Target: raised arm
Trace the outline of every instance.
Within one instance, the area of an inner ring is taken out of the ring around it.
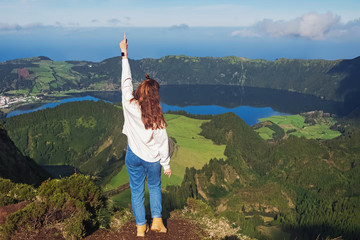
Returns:
[[[133,89],[131,73],[130,66],[128,60],[128,55],[127,51],[128,45],[127,41],[126,34],[124,34],[124,39],[120,42],[120,46],[122,57],[122,73],[121,82],[122,100],[123,106],[127,104],[132,98],[133,100]]]
[[[126,33],[124,33],[124,38],[120,43],[120,48],[122,53],[122,57],[123,59],[127,59],[127,51],[128,45],[126,35]]]

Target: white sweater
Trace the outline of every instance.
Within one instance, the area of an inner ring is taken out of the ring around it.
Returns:
[[[166,129],[158,129],[154,130],[150,129],[145,129],[145,126],[141,118],[141,110],[139,104],[135,101],[129,102],[133,98],[133,88],[130,67],[128,59],[122,59],[122,76],[121,81],[122,99],[122,103],[124,115],[124,124],[122,132],[128,137],[128,144],[133,153],[145,161],[150,162],[155,162],[159,160],[164,169],[165,170],[170,168],[169,162],[170,162],[168,139]]]

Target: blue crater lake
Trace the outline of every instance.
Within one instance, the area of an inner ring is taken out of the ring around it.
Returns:
[[[172,111],[186,111],[187,113],[204,115],[208,115],[213,114],[211,115],[221,114],[229,112],[233,112],[234,113],[245,121],[249,125],[253,125],[257,123],[259,118],[264,118],[272,116],[287,115],[288,114],[275,111],[270,107],[259,108],[247,106],[241,106],[233,108],[228,108],[214,105],[190,106],[181,107],[177,106],[173,106],[162,103],[162,108],[163,112]]]
[[[178,106],[161,103],[162,108],[164,113],[171,111],[186,111],[187,113],[205,115],[213,114],[211,115],[221,114],[229,112],[233,112],[245,121],[249,125],[253,125],[257,123],[259,118],[263,118],[272,116],[277,115],[285,115],[285,113],[275,111],[270,107],[264,107],[262,108],[246,106],[242,106],[231,108],[224,107],[213,105],[187,106]],[[18,115],[32,112],[48,108],[52,108],[64,103],[70,102],[90,100],[88,101],[94,101],[105,100],[99,98],[87,95],[87,96],[68,98],[59,100],[58,102],[48,103],[36,108],[24,110],[17,109],[11,112],[6,116],[9,118]]]
[[[281,90],[233,86],[207,85],[163,85],[160,89],[160,95],[163,112],[172,111],[186,111],[187,113],[205,115],[211,114],[214,115],[232,112],[241,118],[249,125],[253,125],[257,123],[259,118],[263,118],[278,115],[296,114],[316,110],[322,110],[325,112],[343,115],[351,111],[343,103],[324,100],[315,96],[302,94]],[[74,93],[70,94],[69,98],[63,99],[57,102],[49,103],[40,106],[36,105],[31,109],[22,107],[9,113],[7,117],[14,116],[56,106],[68,102],[89,100],[94,101],[102,100],[114,103],[121,102],[121,91],[91,91],[93,92]]]

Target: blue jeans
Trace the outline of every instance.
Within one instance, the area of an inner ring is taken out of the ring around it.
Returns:
[[[161,167],[160,160],[156,162],[148,162],[143,160],[134,154],[131,150],[129,146],[127,146],[127,150],[125,160],[126,165],[129,176],[130,187],[131,191],[131,199],[134,217],[135,215],[136,225],[141,226],[146,224],[145,213],[144,200],[145,180],[145,176],[147,176],[147,181],[150,197],[150,204],[151,214],[152,218],[161,218],[162,207],[161,184]]]

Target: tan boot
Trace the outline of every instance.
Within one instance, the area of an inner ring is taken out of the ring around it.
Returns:
[[[148,224],[143,224],[145,225],[137,226],[137,237],[145,237],[145,233],[147,233],[149,229],[149,228]]]
[[[164,233],[167,233],[167,229],[165,227],[163,223],[162,218],[153,218],[152,224],[151,226],[151,230]]]

